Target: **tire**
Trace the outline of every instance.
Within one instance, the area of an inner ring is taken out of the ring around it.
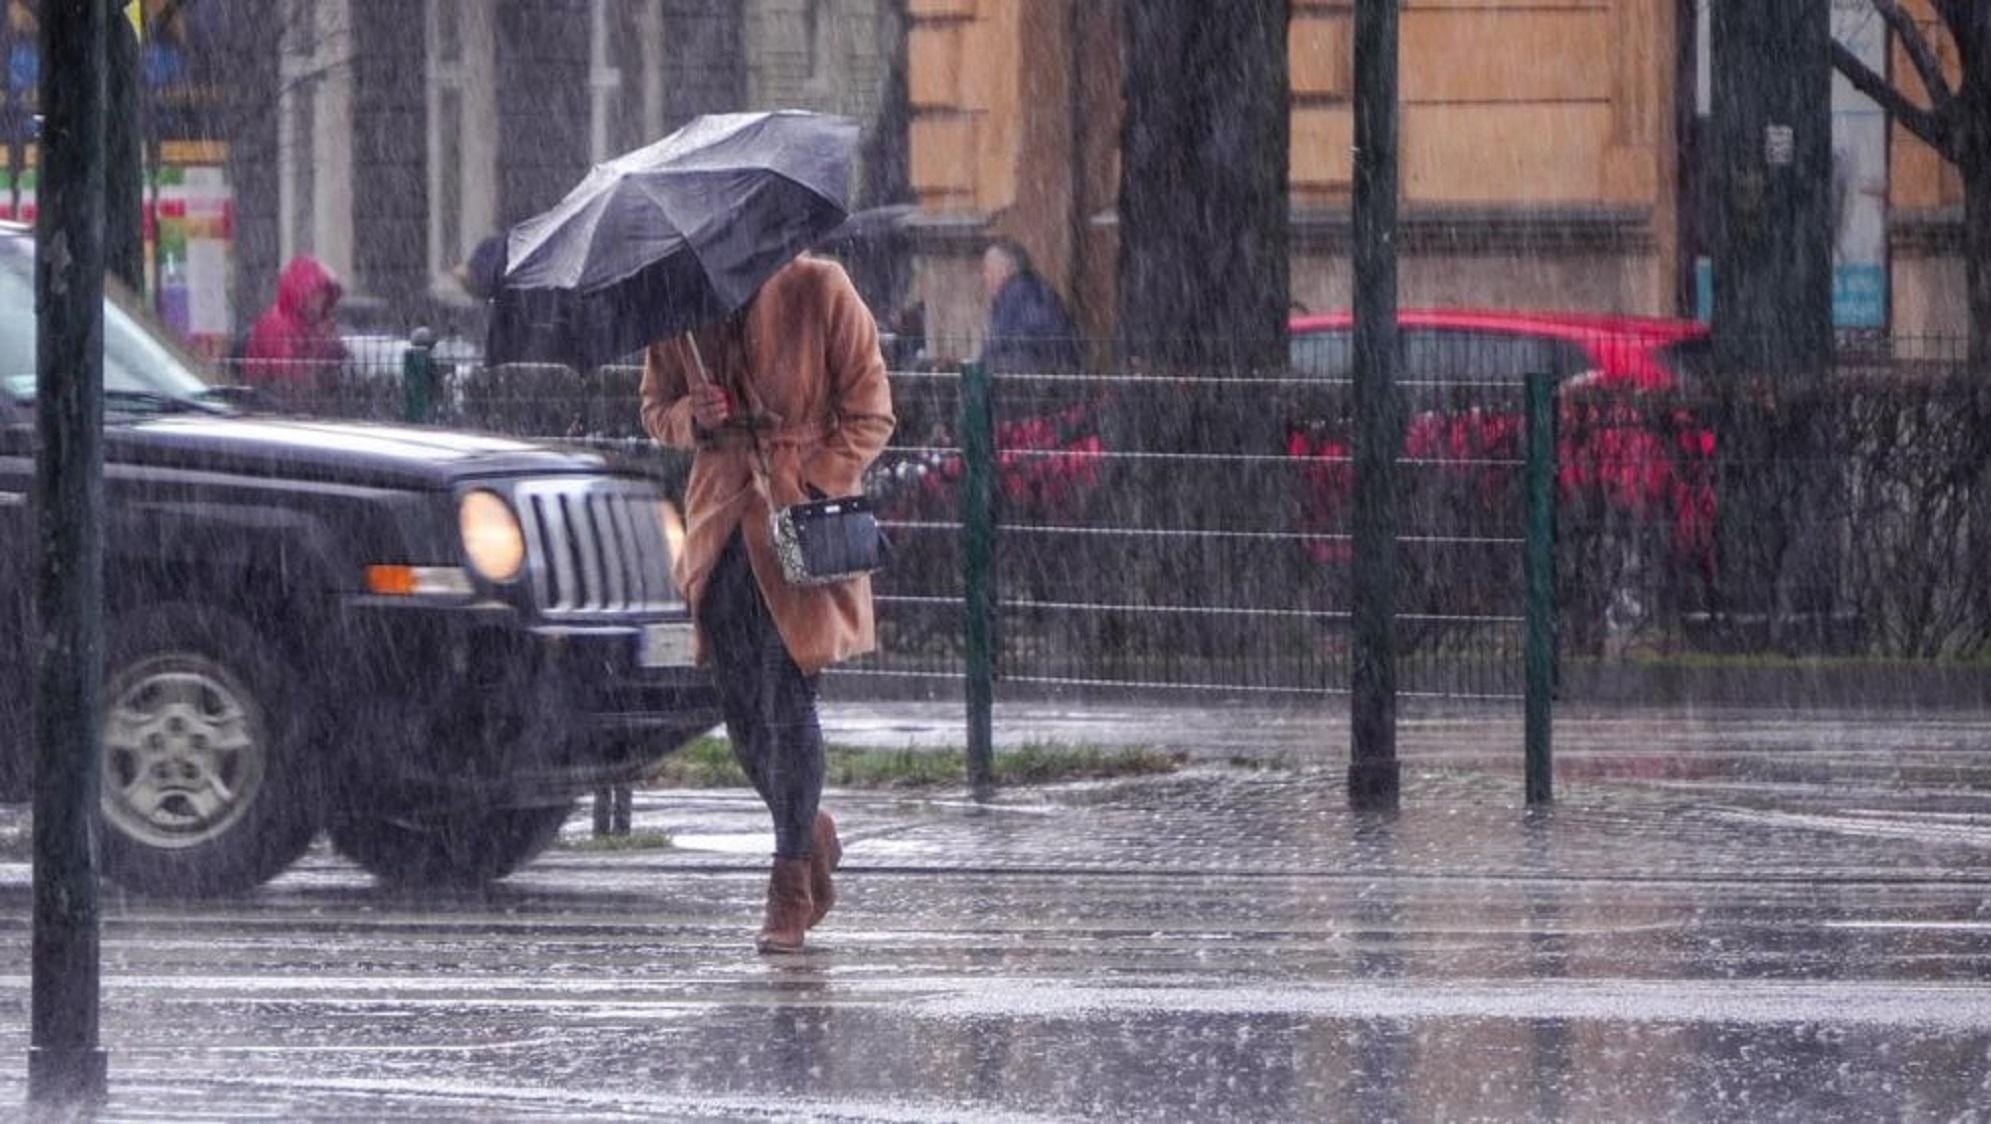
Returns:
[[[307,850],[319,827],[319,786],[307,750],[308,716],[294,698],[295,671],[253,629],[231,615],[186,603],[141,608],[113,625],[102,695],[101,778],[103,872],[127,890],[164,897],[202,897],[245,892],[282,872]]]
[[[387,884],[409,887],[475,888],[508,875],[549,847],[574,808],[573,800],[556,806],[490,809],[422,817],[398,817],[357,815],[339,818],[329,826],[333,847]]]

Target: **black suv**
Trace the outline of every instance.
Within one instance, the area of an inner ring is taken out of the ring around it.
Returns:
[[[105,319],[106,663],[103,688],[102,857],[105,873],[129,888],[170,895],[226,893],[254,886],[287,868],[324,827],[337,849],[392,882],[472,884],[504,875],[551,843],[579,793],[634,777],[720,719],[708,677],[691,666],[690,614],[669,573],[680,521],[651,475],[593,454],[444,430],[239,414],[154,331],[112,300]],[[30,797],[34,326],[31,241],[20,227],[0,227],[0,800]]]

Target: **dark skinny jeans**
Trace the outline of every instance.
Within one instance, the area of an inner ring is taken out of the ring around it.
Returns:
[[[773,817],[777,858],[803,858],[812,852],[813,829],[825,776],[825,753],[816,705],[816,679],[802,674],[785,647],[756,582],[741,534],[734,532],[709,578],[698,609],[734,755]]]

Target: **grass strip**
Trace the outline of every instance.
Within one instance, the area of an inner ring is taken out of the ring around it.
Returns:
[[[1163,774],[1177,771],[1186,755],[1147,748],[1033,743],[995,753],[994,772],[998,785],[1024,785]],[[826,750],[826,784],[841,788],[916,788],[966,785],[965,752],[958,748],[928,749],[886,749],[831,745]],[[745,787],[748,783],[725,740],[706,736],[667,758],[650,776],[648,787],[673,788]]]
[[[673,849],[674,843],[668,831],[643,830],[621,835],[564,836],[556,842],[560,849],[583,852],[617,853]]]

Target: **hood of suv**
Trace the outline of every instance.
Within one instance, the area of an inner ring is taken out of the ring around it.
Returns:
[[[445,487],[456,481],[480,477],[603,471],[607,466],[602,456],[488,435],[382,424],[249,416],[168,415],[106,429],[106,461],[283,477],[300,477],[357,484],[408,487]]]

